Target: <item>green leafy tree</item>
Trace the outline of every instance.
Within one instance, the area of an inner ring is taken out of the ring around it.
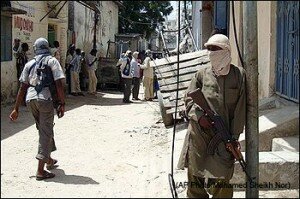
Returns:
[[[119,33],[137,33],[144,34],[147,39],[164,20],[165,22],[164,16],[168,15],[172,12],[173,8],[169,1],[119,1],[126,7],[119,10]]]

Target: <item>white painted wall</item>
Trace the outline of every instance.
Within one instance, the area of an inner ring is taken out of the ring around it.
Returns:
[[[100,1],[100,11],[101,13],[99,19],[96,38],[97,42],[96,43],[99,56],[104,57],[106,56],[107,49],[109,40],[115,41],[115,36],[118,32],[118,6],[111,1]],[[94,29],[94,11],[90,10],[91,9],[85,7],[77,2],[74,2],[74,28],[76,40],[76,48],[80,48],[87,53],[89,53],[93,47]]]
[[[267,1],[257,1],[257,15],[258,23],[257,21],[258,41],[258,70],[259,74],[258,81],[258,91],[259,99],[267,98],[274,94],[275,80],[275,71],[276,49],[276,6],[277,2]],[[235,1],[235,13],[238,41],[240,48],[242,54],[243,54],[242,31],[242,2]],[[232,62],[237,65],[241,66],[239,59],[234,36],[231,6],[230,7],[230,33],[229,31],[230,42],[232,49]]]
[[[204,45],[207,41],[211,35],[211,34],[213,30],[213,3],[209,2],[205,3],[207,4],[211,4],[212,6],[212,8],[208,10],[209,9],[203,9],[202,12],[202,28],[202,49],[204,49]],[[203,6],[205,6],[204,2],[202,1],[203,2]]]
[[[270,27],[271,27],[270,20],[270,6],[271,2],[269,1],[260,1],[262,2],[257,2],[257,18],[259,19],[257,22],[258,30],[258,56],[259,54],[258,63],[258,70],[259,74],[258,83],[258,94],[260,98],[267,97],[268,95],[268,87],[270,76],[270,50],[271,52],[270,45],[270,36],[271,32]]]
[[[48,25],[49,21],[47,16],[41,23],[40,20],[48,11],[47,5],[47,1],[11,1],[12,7],[13,7],[25,10],[28,12],[26,15],[13,15],[12,20],[12,43],[15,37],[21,38],[21,42],[27,42],[29,46],[28,56],[30,60],[34,55],[32,46],[35,40],[40,37],[48,38]],[[1,62],[1,103],[11,102],[15,100],[16,95],[19,82],[18,83],[16,72],[17,74],[15,63],[16,61],[14,56],[11,61]],[[57,23],[58,31],[58,36],[61,47],[62,52],[65,52],[66,46],[66,41],[63,40],[66,36],[67,21],[64,23]],[[33,22],[33,27],[32,31],[22,29],[15,23],[15,19],[18,17],[24,19],[29,20]],[[65,6],[58,18],[61,18],[62,16],[67,17],[67,4]]]
[[[101,16],[100,21],[101,21],[100,25],[101,29],[100,34],[100,46],[99,44],[100,52],[100,56],[106,56],[107,49],[108,43],[107,45],[108,40],[115,41],[115,34],[118,34],[118,11],[119,9],[117,5],[111,1],[102,1],[101,12]],[[110,52],[113,53],[115,52]]]
[[[201,28],[202,20],[201,16],[202,17],[201,11],[202,3],[201,1],[192,1],[192,20],[192,30],[194,39],[196,44],[198,48],[198,49],[202,49],[202,30]]]

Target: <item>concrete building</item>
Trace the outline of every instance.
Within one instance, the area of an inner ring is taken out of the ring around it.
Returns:
[[[61,1],[46,1],[42,2],[38,1],[6,1],[7,5],[1,4],[1,103],[11,102],[15,100],[19,83],[17,79],[15,62],[15,58],[12,54],[13,39],[18,38],[23,42],[27,42],[30,48],[28,54],[29,59],[33,57],[33,50],[32,46],[35,40],[40,37],[47,38],[50,44],[55,40],[59,41],[61,50],[61,62],[64,68],[65,58],[68,46],[73,43],[79,48],[89,53],[94,44],[94,34],[96,37],[95,45],[98,50],[99,56],[104,57],[107,53],[108,41],[115,41],[115,36],[118,32],[118,11],[121,4],[117,1],[98,1],[94,2],[88,1],[71,1],[67,2]],[[108,56],[115,54],[115,49],[111,46]],[[95,10],[98,14],[97,21],[95,31]]]
[[[19,82],[17,78],[16,62],[12,48],[14,39],[19,38],[22,43],[28,43],[29,47],[28,56],[30,60],[34,55],[32,46],[35,40],[40,37],[43,37],[47,39],[52,38],[49,41],[50,45],[55,40],[60,41],[61,54],[65,55],[67,43],[67,19],[68,15],[67,6],[62,0],[59,4],[58,1],[6,1],[9,3],[4,7],[1,6],[1,103],[11,102],[14,101],[17,91]],[[65,58],[63,55],[60,63],[64,63]],[[48,12],[55,7],[53,11],[47,15]],[[15,10],[22,10],[21,14]]]
[[[88,53],[89,53],[95,44],[98,51],[99,56],[104,57],[106,56],[108,47],[108,41],[115,41],[115,36],[118,32],[118,16],[119,6],[123,6],[117,1],[86,1],[86,3],[75,1],[69,1],[69,37],[68,44],[74,43],[76,47],[81,49]],[[115,53],[115,51],[111,46],[109,51],[108,56]],[[97,18],[95,22],[95,13],[97,13]],[[96,36],[96,40],[94,44],[94,36]],[[96,22],[96,31],[95,28],[95,24]]]
[[[276,94],[289,100],[299,103],[299,27],[299,1],[293,1],[285,2],[279,1],[257,1],[257,8],[258,54],[258,64],[259,80],[258,84],[259,98],[261,99],[270,97]],[[234,2],[235,14],[238,39],[238,43],[242,52],[243,46],[242,8],[242,2]],[[239,60],[234,38],[233,29],[233,22],[231,17],[230,20],[230,30],[229,35],[231,43],[233,47],[233,61],[235,64],[239,64]]]
[[[177,19],[170,19],[166,17],[166,21],[164,23],[164,29],[167,30],[171,31],[175,31],[176,32],[164,32],[164,37],[166,45],[169,50],[172,50],[176,48],[177,44],[177,34],[176,29],[177,31],[178,26],[177,23]]]
[[[119,56],[121,51],[124,52],[128,50],[131,50],[132,52],[141,50],[139,45],[142,39],[142,35],[138,33],[128,33],[124,34],[119,34],[115,35],[115,39],[119,44],[117,48],[118,48],[118,54]],[[121,48],[121,43],[123,42],[122,51]]]
[[[178,31],[177,33],[178,27],[178,2],[175,2],[173,5],[174,13],[172,16],[172,17],[167,16],[166,18],[165,16],[165,21],[163,24],[165,32],[164,33],[164,37],[166,45],[169,50],[171,50],[176,49],[178,36],[177,37]],[[187,20],[192,26],[192,4],[187,3],[187,13],[185,13],[183,0],[180,4],[180,25],[182,28],[185,24],[185,20]],[[180,35],[180,40],[181,42],[186,33],[186,31],[185,30],[181,30]],[[166,32],[168,31],[176,31],[174,32]]]
[[[279,1],[257,1],[258,56],[259,83],[258,81],[259,100],[277,95],[286,99],[299,103],[299,14],[299,2],[293,1],[286,3]],[[241,65],[239,58],[234,36],[232,8],[232,2],[214,1],[193,1],[193,33],[197,43],[203,48],[203,45],[208,39],[215,28],[223,30],[230,40],[232,48],[232,60],[233,64]],[[242,16],[243,12],[242,7],[243,2],[238,1],[234,1],[234,7],[235,21],[237,33],[237,38],[241,54],[243,54],[243,21]]]

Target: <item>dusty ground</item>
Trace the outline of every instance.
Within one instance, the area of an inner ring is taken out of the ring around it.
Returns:
[[[59,167],[52,171],[57,177],[44,181],[36,181],[34,177],[37,166],[36,156],[38,135],[32,116],[26,107],[21,107],[19,120],[11,123],[8,118],[12,105],[1,106],[1,197],[26,197],[35,198],[40,197],[45,198],[54,197],[58,198],[75,197],[171,197],[168,180],[168,175],[170,168],[172,128],[166,129],[160,121],[158,102],[136,102],[132,104],[122,104],[122,93],[111,91],[109,92],[99,92],[96,97],[89,96],[81,97],[67,97],[67,111],[62,119],[55,118],[55,137],[58,150],[53,153],[53,157],[59,160]],[[176,133],[175,154],[175,165],[176,165],[185,134],[185,124],[180,124]],[[299,190],[288,190],[279,192],[260,192],[261,197],[299,197]],[[179,171],[174,172],[176,182],[186,182],[186,171]],[[181,188],[179,192],[179,197],[185,197],[185,190]],[[236,192],[235,197],[244,197],[244,192]]]

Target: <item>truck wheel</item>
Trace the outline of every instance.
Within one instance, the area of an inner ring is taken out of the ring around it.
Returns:
[[[157,94],[159,103],[160,111],[164,124],[167,128],[167,126],[172,126],[174,121],[173,116],[173,114],[167,114],[166,112],[169,108],[164,107],[163,101],[163,97],[160,91],[158,89]]]

